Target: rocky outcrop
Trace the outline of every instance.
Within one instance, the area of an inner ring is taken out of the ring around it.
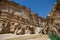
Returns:
[[[40,28],[41,24],[42,20],[41,22],[42,18],[40,17],[35,13],[36,14],[31,14],[31,12],[30,8],[26,8],[25,6],[21,6],[17,4],[14,2],[6,1],[2,0],[1,2],[0,0],[0,33],[9,33],[22,34],[35,34],[37,30],[35,29],[39,29],[37,28],[42,29]],[[39,30],[37,33],[39,33],[41,31]]]
[[[26,8],[24,5],[22,6],[19,5],[14,2],[12,2],[5,0],[7,1],[1,0],[0,3],[0,34],[4,33],[2,34],[7,33],[14,33],[18,35],[23,34],[40,34],[38,33],[46,34],[53,33],[57,35],[57,34],[60,35],[59,32],[60,34],[60,1],[58,0],[55,5],[51,12],[50,13],[46,18],[39,17],[37,13],[31,13],[31,12],[30,8]]]
[[[49,24],[49,28],[50,32],[51,32],[59,36],[60,36],[60,30],[59,32],[60,28],[60,25],[59,27],[60,23],[60,0],[57,0],[57,1],[54,6],[51,12],[47,17],[46,20],[48,20]]]

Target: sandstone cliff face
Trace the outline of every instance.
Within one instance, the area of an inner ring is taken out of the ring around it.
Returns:
[[[12,2],[5,0],[7,1],[1,0],[0,3],[0,34],[4,33],[2,34],[7,33],[14,33],[18,35],[21,34],[40,34],[38,33],[47,34],[52,33],[60,35],[59,32],[60,34],[60,1],[57,1],[54,7],[49,15],[45,18],[39,17],[37,13],[31,14],[31,12],[30,8],[26,8],[25,6],[21,6],[15,3],[16,2]]]
[[[50,23],[49,27],[51,32],[59,36],[60,36],[60,25],[59,27],[60,23],[60,0],[57,0],[57,1],[54,6],[51,12],[47,17],[46,20],[47,18]]]
[[[40,27],[41,25],[41,20],[43,19],[36,14],[31,14],[31,12],[30,8],[26,8],[25,6],[21,6],[13,2],[10,2],[2,0],[1,2],[0,0],[0,33],[9,33],[22,34],[34,34],[36,30],[34,29],[37,29],[39,26],[39,29],[41,29]],[[39,30],[37,33],[39,33],[41,31]]]

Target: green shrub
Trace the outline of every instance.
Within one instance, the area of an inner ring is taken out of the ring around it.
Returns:
[[[58,36],[51,33],[50,32],[49,36],[51,40],[60,40],[60,36],[59,38]]]

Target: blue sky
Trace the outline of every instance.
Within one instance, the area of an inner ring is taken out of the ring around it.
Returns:
[[[33,13],[37,12],[35,13],[38,13],[38,15],[44,18],[48,15],[49,11],[50,13],[54,5],[54,3],[57,1],[55,0],[12,0],[21,5],[27,6],[25,7],[30,8],[31,8],[31,12]]]

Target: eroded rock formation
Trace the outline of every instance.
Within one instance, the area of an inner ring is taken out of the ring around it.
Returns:
[[[41,17],[39,17],[37,13],[31,14],[31,12],[30,8],[26,8],[25,6],[19,6],[21,5],[14,3],[16,2],[11,2],[6,0],[5,2],[5,0],[1,0],[0,3],[0,34],[4,33],[2,34],[7,33],[13,33],[18,35],[21,34],[40,34],[38,33],[47,34],[52,33],[60,35],[59,32],[60,34],[60,1],[58,0],[55,5],[51,12],[45,19]]]
[[[47,17],[46,19],[48,20],[49,24],[49,28],[50,32],[51,32],[59,36],[60,36],[60,25],[59,27],[60,23],[60,0],[57,0],[57,1],[54,6],[51,12]]]
[[[41,21],[43,19],[36,14],[37,13],[31,14],[31,12],[30,8],[26,8],[25,6],[21,6],[15,3],[16,2],[11,2],[6,0],[5,2],[5,0],[1,0],[0,3],[0,33],[9,33],[22,34],[34,34],[35,33],[35,29],[37,29],[34,27],[40,27]]]

